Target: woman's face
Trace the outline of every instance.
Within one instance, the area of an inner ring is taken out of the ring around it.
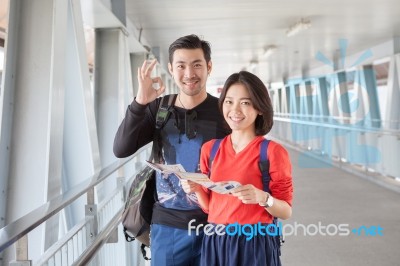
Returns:
[[[225,119],[230,127],[234,131],[250,131],[255,132],[255,121],[259,112],[254,107],[247,89],[244,85],[239,83],[235,83],[229,87],[227,91],[226,96],[223,102],[223,114]]]

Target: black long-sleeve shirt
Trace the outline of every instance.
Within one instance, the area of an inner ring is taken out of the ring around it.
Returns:
[[[159,104],[160,104],[161,98],[157,98],[156,100],[146,105],[141,105],[134,100],[126,111],[125,117],[121,123],[116,134],[114,141],[113,151],[116,157],[121,158],[127,157],[135,153],[139,149],[153,140],[155,129],[155,119]]]

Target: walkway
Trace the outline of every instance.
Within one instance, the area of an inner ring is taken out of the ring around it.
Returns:
[[[351,230],[364,225],[370,229],[371,235],[375,232],[376,236],[366,235],[364,229],[359,236],[351,232],[346,236],[323,236],[319,234],[312,236],[304,236],[302,229],[298,231],[300,235],[286,237],[286,241],[282,248],[282,262],[284,266],[319,265],[400,265],[400,231],[398,227],[400,223],[400,194],[386,189],[366,180],[333,167],[308,169],[299,167],[297,161],[300,153],[289,150],[293,166],[295,196],[293,204],[293,213],[292,218],[284,223],[294,225],[295,223],[307,225],[321,223],[322,226],[328,226],[329,233],[335,233],[335,227],[331,225],[348,224],[347,228]],[[374,228],[370,226],[380,226],[383,230],[383,236],[379,236],[378,227]],[[310,229],[311,234],[315,231],[311,226]]]

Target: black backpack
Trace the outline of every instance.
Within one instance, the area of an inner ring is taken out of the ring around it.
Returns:
[[[130,187],[124,210],[122,216],[123,231],[125,236],[126,241],[130,242],[136,239],[142,243],[141,248],[142,253],[145,260],[150,260],[146,255],[145,246],[150,247],[150,226],[152,218],[153,208],[154,203],[157,201],[156,182],[155,171],[147,165],[146,167],[139,172],[134,179]],[[161,157],[161,148],[159,135],[160,131],[167,121],[170,115],[170,109],[174,104],[177,94],[167,95],[162,98],[156,116],[156,130],[153,141],[152,153],[149,161],[159,161]]]

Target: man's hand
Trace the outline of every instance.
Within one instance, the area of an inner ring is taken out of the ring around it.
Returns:
[[[138,92],[135,101],[140,104],[145,105],[151,102],[161,95],[166,89],[161,78],[157,77],[151,78],[150,76],[153,69],[157,62],[155,59],[147,66],[147,60],[145,60],[142,66],[138,68],[138,81],[139,85]],[[158,89],[154,88],[154,84],[158,84]]]

